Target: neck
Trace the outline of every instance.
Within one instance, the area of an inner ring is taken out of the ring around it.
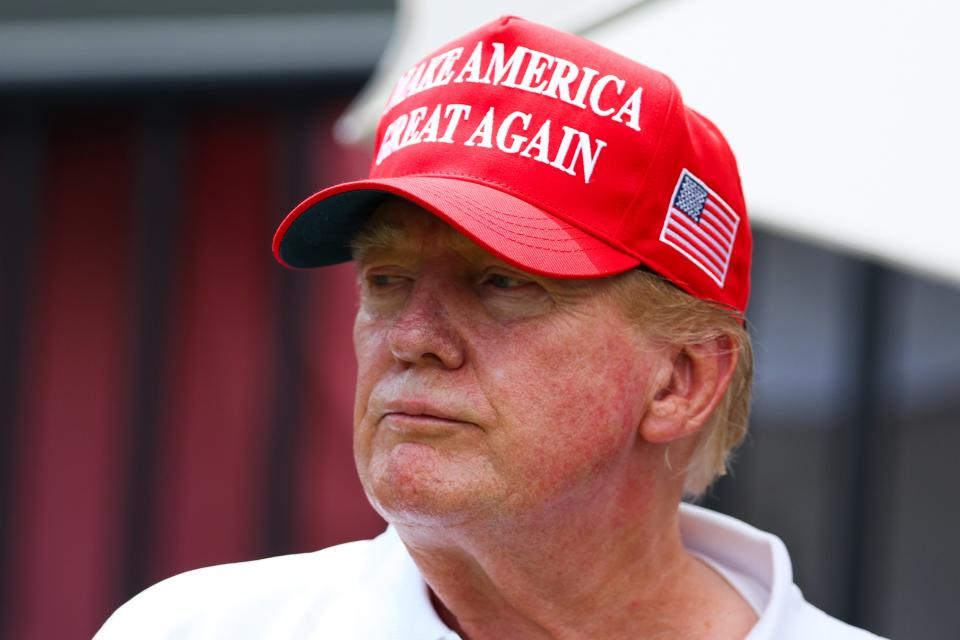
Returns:
[[[482,640],[507,637],[525,639],[654,637],[663,638],[742,638],[755,620],[752,611],[722,578],[685,552],[679,535],[678,514],[680,490],[658,492],[652,486],[605,490],[573,505],[556,505],[526,517],[473,520],[453,526],[434,527],[397,524],[397,529],[433,593],[434,605],[445,622],[467,639]],[[730,617],[731,611],[739,613],[731,630],[717,625]],[[643,496],[666,496],[657,501]]]

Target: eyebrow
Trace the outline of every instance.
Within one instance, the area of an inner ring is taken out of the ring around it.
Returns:
[[[353,259],[359,263],[373,256],[381,256],[410,251],[415,252],[418,248],[414,237],[419,237],[419,234],[410,234],[411,229],[423,229],[422,225],[412,226],[405,225],[398,221],[389,219],[384,216],[373,215],[370,219],[353,238],[350,244]],[[434,218],[442,224],[445,236],[444,240],[456,251],[468,254],[483,254],[488,253],[454,228],[438,218]]]

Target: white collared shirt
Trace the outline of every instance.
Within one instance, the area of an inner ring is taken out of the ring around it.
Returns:
[[[456,640],[460,638],[440,620],[430,601],[426,585],[394,529],[390,528],[373,540],[353,542],[310,553],[212,567],[187,572],[154,585],[119,608],[96,635],[95,640],[135,639],[221,639],[436,640]],[[746,640],[866,640],[875,636],[840,622],[805,602],[799,589],[793,583],[791,562],[783,544],[777,537],[732,518],[684,503],[680,508],[681,535],[686,549],[715,568],[756,610],[759,619]]]

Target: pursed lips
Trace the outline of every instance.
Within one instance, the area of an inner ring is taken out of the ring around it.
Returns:
[[[471,426],[477,426],[458,412],[446,409],[429,402],[420,400],[403,399],[389,401],[383,405],[380,421],[388,419],[392,427],[398,427],[402,432],[423,427],[429,429]]]

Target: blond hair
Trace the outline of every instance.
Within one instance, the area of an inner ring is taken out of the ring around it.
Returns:
[[[725,337],[729,340],[731,350],[737,354],[737,361],[731,381],[721,401],[710,418],[697,435],[698,441],[685,468],[684,493],[691,497],[700,497],[716,478],[726,474],[732,453],[746,436],[753,374],[753,355],[751,341],[740,313],[722,305],[701,300],[679,289],[660,276],[644,270],[634,270],[613,278],[614,294],[622,304],[628,317],[655,339],[678,345],[694,345]]]

